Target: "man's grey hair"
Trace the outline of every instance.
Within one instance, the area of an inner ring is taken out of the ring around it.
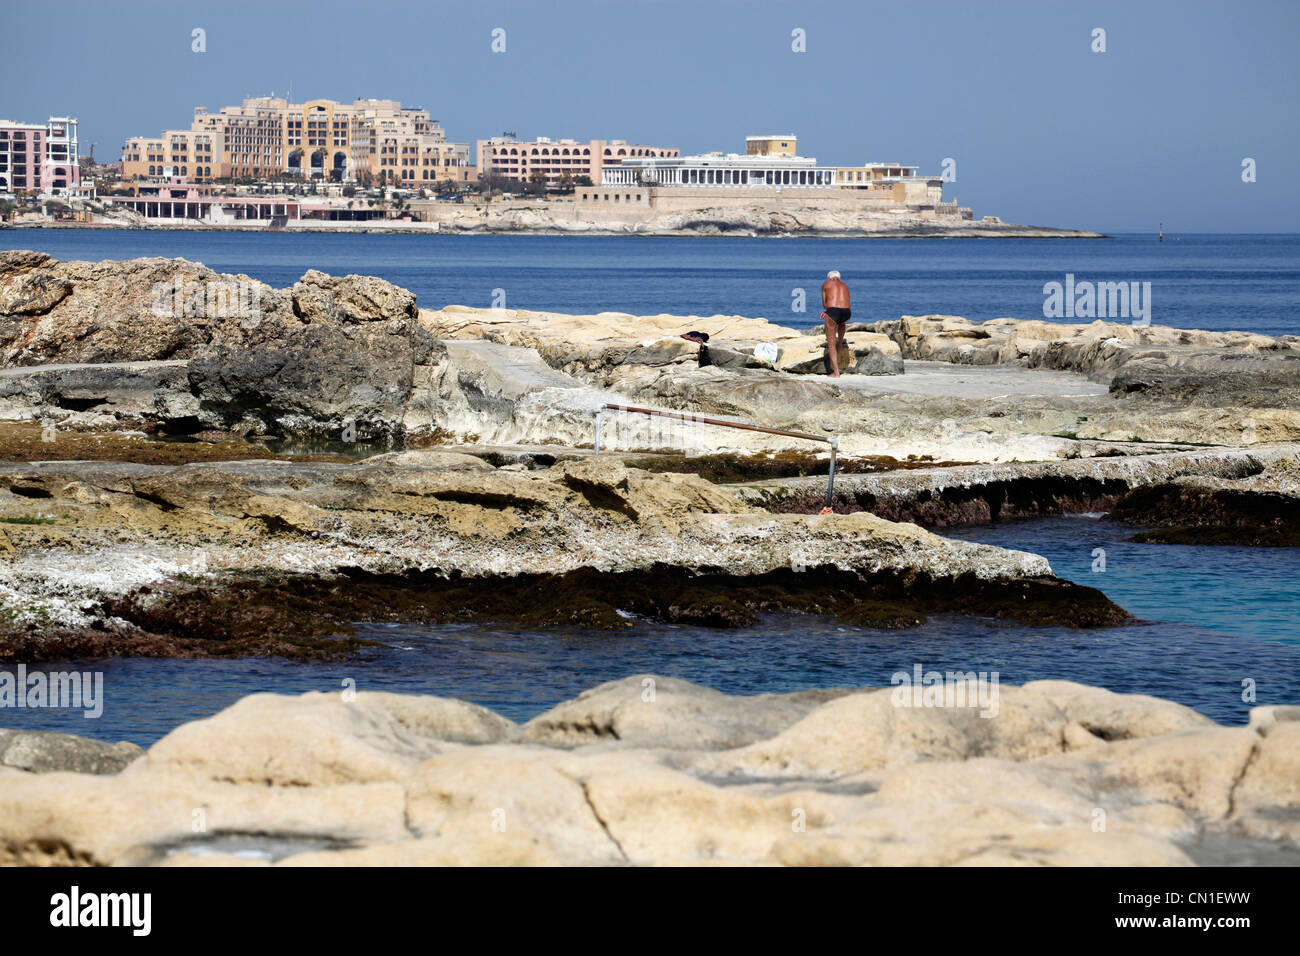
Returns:
[[[841,278],[840,272],[836,270],[832,270],[828,272],[827,277],[829,279],[837,279]]]

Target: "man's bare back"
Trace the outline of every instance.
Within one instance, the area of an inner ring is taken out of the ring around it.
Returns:
[[[831,271],[821,287],[824,312],[820,313],[824,320],[832,377],[840,377],[839,361],[839,351],[844,345],[845,329],[851,315],[849,286],[841,279],[839,271]]]

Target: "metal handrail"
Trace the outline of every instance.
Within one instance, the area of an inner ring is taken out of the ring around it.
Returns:
[[[831,445],[831,452],[826,500],[826,507],[832,507],[838,447],[837,439],[811,434],[768,427],[750,423],[735,422],[701,416],[691,413],[673,412],[619,404],[605,403],[596,411],[594,453],[600,455],[604,412],[610,410],[642,414],[765,433],[825,443]]]

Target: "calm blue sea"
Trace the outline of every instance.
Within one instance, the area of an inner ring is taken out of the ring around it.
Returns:
[[[416,293],[423,307],[500,305],[494,290],[504,290],[505,307],[586,313],[609,311],[695,315],[743,314],[797,326],[816,323],[819,284],[829,269],[839,269],[852,287],[855,318],[874,322],[907,314],[947,313],[982,320],[998,317],[1043,318],[1044,284],[1074,274],[1077,281],[1151,282],[1152,323],[1190,328],[1300,335],[1300,235],[1167,235],[1161,244],[1154,235],[1125,235],[1099,240],[1043,239],[841,239],[351,235],[104,230],[0,229],[0,248],[33,248],[66,260],[174,256],[202,262],[217,271],[247,274],[275,286],[289,286],[307,270],[379,275]],[[800,288],[811,303],[803,313],[793,309]]]

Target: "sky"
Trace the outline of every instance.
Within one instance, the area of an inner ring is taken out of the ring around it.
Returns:
[[[396,1],[184,0],[0,0],[0,118],[42,122],[50,115],[78,116],[82,150],[102,161],[118,159],[126,137],[188,127],[196,105],[214,110],[252,96],[293,92],[294,100],[388,98],[428,109],[453,141],[468,142],[509,131],[524,137],[618,138],[690,152],[743,152],[746,135],[794,133],[801,153],[836,166],[883,160],[918,165],[922,173],[952,173],[944,197],[1009,222],[1121,232],[1266,232],[1300,232],[1300,4],[1294,0],[1141,0],[1077,2],[1050,0],[862,0],[775,2],[760,0],[516,0]],[[193,51],[195,29],[204,30],[205,51]],[[1246,160],[1253,160],[1254,182],[1242,181]]]

